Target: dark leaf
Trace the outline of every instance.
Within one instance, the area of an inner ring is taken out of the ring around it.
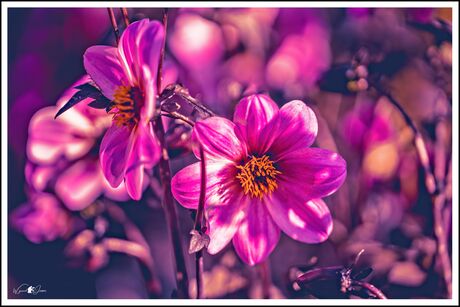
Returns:
[[[409,22],[408,24],[413,27],[417,29],[431,33],[434,37],[436,45],[440,45],[446,41],[452,43],[452,31],[451,27],[452,26],[440,19],[436,19],[431,23],[425,23]]]
[[[55,116],[56,118],[80,102],[88,98],[91,98],[97,101],[92,107],[99,108],[105,108],[109,105],[110,101],[100,92],[100,90],[90,83],[87,83],[76,86],[75,88],[80,90],[74,94],[64,106],[60,109]]]
[[[110,105],[111,101],[108,99],[104,97],[101,97],[89,103],[88,106],[93,107],[91,108],[101,109],[105,109]]]
[[[356,280],[361,280],[367,277],[372,273],[373,269],[369,267],[352,274],[352,278]]]
[[[348,64],[340,64],[334,66],[323,75],[319,82],[319,86],[321,90],[330,92],[339,93],[347,95],[356,94],[352,92],[347,88],[348,79],[346,76],[346,71],[352,67]]]

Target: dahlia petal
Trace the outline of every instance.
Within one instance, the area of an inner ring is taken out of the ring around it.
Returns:
[[[190,209],[197,209],[199,199],[201,184],[201,162],[197,162],[182,169],[172,178],[172,193],[176,200],[183,206]],[[206,194],[209,198],[214,192],[214,190],[219,190],[221,183],[226,183],[229,179],[234,178],[234,174],[232,172],[234,167],[232,163],[221,161],[206,160]]]
[[[246,145],[241,140],[241,136],[237,130],[234,123],[227,119],[219,117],[211,117],[196,123],[193,130],[192,137],[196,142],[202,146],[207,156],[210,160],[221,159],[235,161],[245,157],[247,153]],[[199,149],[197,145],[194,149],[195,156],[199,158]]]
[[[332,230],[332,218],[329,210],[326,204],[320,198],[301,203],[295,195],[290,194],[285,191],[278,191],[273,194],[270,205],[267,207],[273,219],[283,232],[292,238],[299,241],[307,243],[319,243],[325,241],[329,236]],[[294,188],[290,190],[293,192]]]
[[[88,152],[94,143],[94,136],[86,129],[91,127],[91,122],[84,116],[80,113],[72,109],[61,118],[54,120],[54,115],[57,109],[54,107],[46,107],[36,112],[32,118],[29,125],[29,138],[27,144],[27,154],[29,159],[35,163],[44,164],[53,164],[60,158],[64,156],[70,160],[80,157]],[[68,115],[72,116],[75,122],[69,121]]]
[[[234,186],[230,183],[227,187],[223,187],[220,191],[216,191],[216,193],[208,196],[205,205],[205,213],[208,224],[208,233],[210,240],[207,251],[211,254],[215,254],[221,251],[232,239],[246,216],[246,211],[250,201],[248,197],[244,196],[239,187]]]
[[[141,67],[139,59],[139,41],[145,28],[148,23],[148,19],[142,19],[142,20],[131,23],[124,31],[120,38],[118,46],[118,55],[124,71],[131,85],[137,85],[141,75]]]
[[[100,167],[96,161],[86,160],[82,160],[77,162],[63,172],[56,181],[55,190],[57,195],[62,200],[64,204],[69,210],[76,211],[82,210],[95,201],[103,191],[103,179]]]
[[[139,63],[141,67],[146,66],[149,68],[152,76],[156,76],[157,71],[158,69],[161,51],[164,43],[164,35],[165,35],[163,26],[160,22],[156,21],[151,21],[145,24],[144,29],[138,43]]]
[[[106,97],[111,100],[113,99],[113,94],[116,88],[122,84],[127,83],[126,77],[117,55],[117,50],[115,47],[105,46],[92,46],[85,51],[84,58],[84,66],[86,71],[98,86]]]
[[[158,161],[160,157],[160,146],[157,139],[155,137],[152,130],[151,124],[147,125],[148,126],[139,125],[134,132],[134,137],[132,149],[128,156],[126,167],[125,178],[126,188],[128,193],[133,199],[138,200],[141,198],[144,184],[144,180],[149,180],[145,177],[144,170],[153,168],[153,167]]]
[[[112,187],[118,187],[122,182],[125,172],[127,159],[133,145],[132,138],[132,134],[130,129],[124,126],[118,127],[117,125],[113,124],[107,131],[102,140],[100,148],[100,161],[104,176]]]
[[[287,152],[311,146],[316,137],[318,129],[318,125],[315,113],[303,102],[299,100],[294,100],[284,105],[280,110],[278,114],[279,120],[278,133],[277,131],[276,139],[269,150],[271,152],[278,157],[280,157]]]
[[[245,138],[248,145],[248,148],[251,153],[264,153],[268,148],[273,140],[272,133],[262,133],[262,132],[269,122],[270,123],[277,114],[279,109],[276,103],[269,96],[260,94],[261,95],[253,95],[243,98],[236,107],[233,121],[238,126]]]
[[[276,161],[278,168],[281,174],[277,176],[279,189],[283,189],[291,186],[296,188],[293,194],[298,194],[302,202],[312,199],[324,197],[334,193],[343,183],[346,177],[346,162],[339,154],[325,149],[315,148],[306,148],[288,152],[279,160]]]
[[[246,219],[242,222],[233,240],[233,244],[237,253],[242,260],[249,265],[254,265],[264,261],[274,249],[280,238],[280,230],[270,215],[267,209],[268,204],[257,199],[252,201],[251,202],[248,208]]]

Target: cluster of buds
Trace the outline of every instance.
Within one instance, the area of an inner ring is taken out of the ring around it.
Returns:
[[[348,80],[347,85],[347,89],[351,92],[358,92],[367,90],[369,85],[367,80],[368,74],[368,70],[367,66],[369,62],[369,56],[368,52],[364,49],[360,49],[353,58],[351,62],[351,66],[346,72],[346,76]]]

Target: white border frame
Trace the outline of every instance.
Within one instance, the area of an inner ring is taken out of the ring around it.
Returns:
[[[2,67],[1,142],[2,146],[1,163],[1,199],[2,209],[1,220],[2,233],[1,247],[2,251],[1,301],[2,305],[122,305],[216,305],[220,304],[231,305],[243,305],[247,304],[264,305],[375,305],[459,305],[458,262],[458,238],[459,172],[459,88],[458,62],[459,48],[458,34],[459,29],[458,18],[459,3],[454,1],[406,2],[296,2],[291,1],[281,2],[256,2],[252,1],[244,2],[221,2],[217,1],[177,2],[166,1],[154,2],[115,2],[111,1],[103,2],[37,2],[26,1],[22,2],[2,2],[1,7]],[[83,7],[170,7],[174,8],[183,7],[319,7],[435,7],[452,8],[452,22],[453,36],[452,47],[453,61],[452,66],[453,70],[452,81],[453,90],[452,97],[452,106],[453,110],[452,129],[453,136],[452,143],[453,190],[452,201],[452,232],[453,236],[452,247],[453,299],[391,299],[385,302],[377,300],[333,300],[329,299],[319,300],[290,299],[276,300],[254,300],[249,299],[231,300],[218,300],[214,299],[198,300],[171,300],[167,299],[123,300],[95,299],[84,300],[78,299],[8,299],[7,235],[8,225],[7,205],[8,201],[7,181],[8,167],[7,121],[8,113],[7,107],[8,91],[8,66],[7,59],[8,51],[7,44],[8,8],[25,8],[28,7],[60,8]]]

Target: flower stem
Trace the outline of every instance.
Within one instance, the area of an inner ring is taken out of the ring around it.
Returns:
[[[116,40],[117,46],[120,38],[119,31],[116,19],[114,13],[113,8],[107,8],[110,20],[114,33]]]
[[[200,188],[200,192],[198,206],[194,225],[194,229],[201,233],[206,232],[206,228],[203,225],[203,219],[204,207],[206,192],[206,164],[204,151],[201,145],[199,149],[200,155],[201,179]],[[197,298],[199,299],[203,298],[203,249],[202,249],[195,253],[196,282],[196,286]]]
[[[127,28],[130,23],[128,15],[128,12],[126,8],[120,8],[120,9],[122,13],[124,22]]]
[[[271,273],[270,272],[270,268],[268,259],[267,259],[259,265],[259,272],[261,280],[262,287],[262,291],[263,299],[270,299],[271,278],[270,277]]]
[[[166,37],[168,22],[168,9],[164,9],[163,19],[163,23],[165,35],[165,37],[161,51],[160,56],[160,60],[158,68],[157,79],[157,95],[160,95],[162,87],[162,72],[164,60],[165,52],[165,47]]]
[[[445,187],[441,191],[435,175],[431,167],[425,143],[420,132],[411,118],[401,105],[391,94],[386,91],[377,83],[372,83],[373,87],[381,94],[387,97],[390,102],[395,106],[402,115],[407,124],[411,129],[414,135],[414,145],[421,164],[423,165],[425,176],[425,183],[428,193],[430,194],[433,206],[434,226],[434,231],[437,242],[437,248],[438,256],[440,260],[442,268],[442,273],[446,286],[448,298],[452,297],[452,274],[451,261],[448,253],[446,233],[444,227],[443,214],[442,212],[445,200]]]
[[[171,190],[171,175],[168,152],[166,148],[165,135],[165,131],[161,116],[157,116],[154,123],[154,130],[160,144],[161,150],[159,165],[160,178],[163,188],[163,206],[167,220],[171,236],[172,244],[174,252],[175,263],[176,279],[178,290],[178,296],[184,298],[188,298],[188,277],[182,245],[180,228],[178,222],[178,217]],[[157,92],[160,93],[161,85],[161,79],[162,65],[164,58],[165,41],[163,42],[157,78]],[[165,32],[166,34],[167,15],[166,11],[163,20],[165,27]]]
[[[369,283],[355,280],[353,280],[351,286],[357,286],[366,289],[366,290],[377,298],[380,299],[387,299],[387,298],[383,293],[383,292],[373,285]]]
[[[171,176],[168,153],[165,144],[165,133],[162,121],[162,117],[158,116],[154,124],[155,133],[160,143],[161,149],[161,154],[159,163],[160,177],[163,187],[163,206],[167,220],[171,236],[175,259],[176,272],[176,280],[178,288],[178,294],[183,297],[188,298],[188,279],[182,245],[177,213],[171,190]]]

